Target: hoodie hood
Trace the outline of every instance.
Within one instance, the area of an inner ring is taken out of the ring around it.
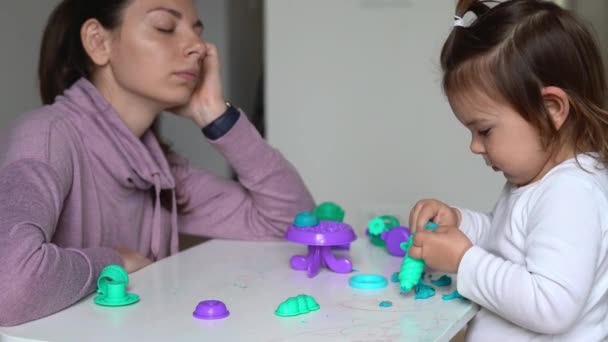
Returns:
[[[170,254],[177,252],[177,218],[175,192],[175,181],[166,158],[159,143],[151,129],[147,130],[140,139],[129,129],[107,100],[101,95],[96,87],[86,79],[82,78],[56,99],[56,103],[68,107],[70,111],[89,118],[95,122],[95,129],[86,133],[95,143],[99,142],[101,152],[95,155],[101,159],[103,165],[115,181],[125,188],[136,188],[142,190],[152,190],[155,195],[153,225],[150,244],[154,260],[165,257],[169,252],[166,246],[161,245],[163,235],[170,234]],[[171,191],[172,200],[171,223],[170,232],[166,232],[167,227],[162,227],[160,197],[161,190]],[[115,153],[107,153],[113,150]]]

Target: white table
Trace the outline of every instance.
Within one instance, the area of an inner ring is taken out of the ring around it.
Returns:
[[[443,289],[438,287],[435,297],[423,300],[414,300],[413,294],[400,295],[398,284],[390,282],[390,275],[401,267],[401,258],[391,256],[382,248],[371,245],[365,237],[360,237],[352,246],[348,254],[357,272],[349,274],[336,274],[323,267],[316,277],[308,278],[305,271],[293,271],[288,264],[293,254],[305,254],[306,247],[286,242],[246,242],[213,240],[161,261],[130,275],[129,291],[141,295],[141,302],[130,306],[113,308],[94,305],[93,294],[66,310],[36,321],[10,328],[0,328],[0,342],[49,341],[284,341],[398,341],[449,341],[477,312],[478,306],[466,300],[443,301],[440,295],[454,291],[456,285]],[[309,294],[322,306],[319,310],[293,317],[280,317],[273,314],[280,302],[299,294]],[[198,302],[207,299],[219,299],[226,303],[231,316],[221,320],[207,321],[193,318],[192,313]],[[350,276],[364,273],[382,274],[389,279],[389,287],[379,290],[356,290],[349,287],[348,280]],[[379,307],[380,301],[392,301],[392,307]],[[346,255],[346,251],[339,251],[335,254]]]

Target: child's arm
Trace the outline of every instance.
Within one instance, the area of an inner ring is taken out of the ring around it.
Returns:
[[[203,170],[192,168],[183,160],[173,160],[175,176],[181,193],[185,193],[189,200],[185,215],[180,215],[179,220],[180,231],[191,234],[222,238],[245,239],[258,239],[281,238],[295,215],[299,212],[312,210],[314,206],[313,199],[295,168],[276,150],[263,140],[243,113],[234,126],[223,137],[211,142],[225,157],[238,175],[239,182],[224,180]]]
[[[483,242],[486,241],[488,231],[489,233],[492,217],[492,213],[484,213],[456,207],[460,214],[461,219],[459,228],[474,245],[483,245]]]
[[[40,318],[64,309],[94,291],[97,277],[107,264],[122,264],[120,256],[110,248],[93,248],[77,249],[61,248],[52,242],[63,207],[63,202],[70,186],[70,160],[65,160],[61,169],[53,169],[47,164],[30,158],[7,165],[0,170],[0,279],[0,326],[12,326]]]
[[[512,248],[523,249],[524,259],[518,262],[508,261],[477,246],[470,248],[461,260],[458,271],[458,292],[521,327],[543,334],[559,334],[568,330],[578,318],[592,289],[600,251],[600,244],[603,239],[600,218],[605,215],[605,206],[600,208],[601,203],[606,203],[599,189],[594,185],[574,177],[562,176],[547,180],[543,187],[523,210],[522,214],[508,215],[506,227],[524,217],[529,219],[522,230],[506,228],[512,243],[518,241]]]

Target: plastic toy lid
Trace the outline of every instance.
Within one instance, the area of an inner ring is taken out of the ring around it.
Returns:
[[[386,287],[388,284],[386,277],[380,275],[368,274],[363,274],[361,275],[357,275],[350,277],[349,281],[349,285],[354,288],[359,289],[380,289]]]
[[[196,307],[193,315],[195,318],[207,320],[221,319],[229,316],[229,312],[226,306],[222,301],[216,300],[206,300],[200,302]]]

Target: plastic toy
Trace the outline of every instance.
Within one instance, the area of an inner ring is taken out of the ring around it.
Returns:
[[[325,265],[331,270],[338,273],[350,273],[353,267],[351,261],[345,258],[335,258],[330,247],[347,245],[357,238],[351,226],[342,222],[332,221],[318,221],[317,225],[307,226],[297,226],[301,221],[297,218],[312,215],[299,213],[296,217],[296,222],[289,226],[285,238],[293,243],[303,244],[308,246],[308,253],[306,256],[298,255],[294,255],[290,260],[291,267],[296,270],[307,270],[308,277],[314,277],[319,271],[320,266]]]
[[[384,276],[371,274],[363,274],[361,275],[352,276],[349,280],[349,285],[354,288],[367,290],[384,288],[388,285],[388,281]]]
[[[370,242],[375,245],[381,247],[385,246],[385,241],[381,237],[382,233],[391,230],[391,229],[400,225],[399,221],[396,217],[389,215],[384,215],[373,218],[369,221],[368,226],[366,232],[370,237]]]
[[[226,306],[222,301],[216,300],[207,300],[199,302],[193,313],[194,317],[199,319],[210,320],[221,319],[229,316],[229,312]]]
[[[295,297],[291,297],[286,300],[279,305],[275,312],[276,315],[283,317],[294,316],[307,313],[311,311],[318,310],[320,307],[318,303],[314,299],[314,298],[308,295],[301,294]]]
[[[398,276],[400,281],[401,291],[405,292],[409,292],[414,286],[418,284],[424,271],[425,264],[423,260],[411,258],[409,255],[406,255],[403,261],[401,269]],[[414,233],[409,238],[407,242],[402,245],[402,246],[407,252],[413,243]],[[432,231],[436,229],[438,225],[433,222],[428,222],[424,228]]]
[[[380,238],[385,242],[385,246],[387,250],[390,254],[395,256],[404,257],[407,252],[401,248],[401,244],[409,239],[410,233],[409,229],[403,226],[399,226],[391,229],[392,230],[382,232]]]
[[[128,274],[120,265],[109,265],[103,269],[97,281],[97,291],[98,295],[94,298],[94,302],[99,305],[106,306],[123,306],[132,304],[138,302],[140,298],[138,295],[125,292],[128,285]]]

